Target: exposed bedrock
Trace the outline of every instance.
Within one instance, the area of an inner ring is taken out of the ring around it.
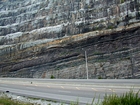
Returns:
[[[58,78],[73,78],[82,79],[87,78],[86,70],[85,53],[86,51],[87,57],[88,73],[90,79],[97,78],[140,78],[140,0],[73,0],[0,0],[0,77],[20,77],[49,78],[53,77]]]
[[[117,31],[111,30],[99,32],[98,31],[89,33],[76,35],[74,36],[56,40],[51,42],[44,43],[37,45],[27,45],[30,47],[22,47],[26,44],[19,44],[6,47],[1,50],[0,55],[1,55],[0,59],[1,61],[0,66],[1,76],[20,77],[27,77],[46,78],[50,78],[52,74],[55,78],[86,78],[85,57],[85,50],[87,53],[88,64],[89,74],[89,78],[139,78],[140,69],[140,27],[134,27],[126,30]],[[94,35],[99,33],[101,35]],[[88,38],[83,38],[86,37]]]
[[[28,41],[32,41],[34,40],[48,38],[46,39],[62,38],[60,37],[75,35],[80,33],[84,33],[96,30],[109,29],[110,29],[122,26],[133,23],[138,22],[140,17],[140,0],[126,0],[128,1],[122,0],[68,0],[15,0],[1,0],[0,3],[0,36],[2,36],[4,41],[0,41],[0,45],[6,44],[10,44]]]

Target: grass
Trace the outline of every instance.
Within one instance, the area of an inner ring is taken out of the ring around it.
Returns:
[[[108,95],[106,94],[103,101],[101,103],[97,102],[99,103],[94,103],[94,99],[96,98],[94,98],[92,103],[90,104],[86,104],[89,105],[140,105],[140,100],[139,91],[136,93],[134,93],[131,89],[129,92],[122,94],[124,95],[119,96],[116,94]],[[0,105],[35,105],[30,103],[25,103],[17,101],[18,100],[13,100],[9,98],[5,95],[3,96],[1,96],[0,99]],[[81,104],[77,101],[78,102],[73,102],[69,105],[79,105]],[[61,103],[60,105],[65,105]],[[47,104],[50,105],[52,104]],[[99,98],[100,100],[100,97]]]
[[[2,96],[1,98],[0,96],[0,105],[35,105],[30,103],[25,103],[15,100],[13,100],[11,99],[6,96]]]
[[[126,93],[121,96],[115,95],[117,94],[113,94],[109,96],[106,95],[104,98],[103,103],[102,101],[102,105],[140,105],[140,102],[139,91],[136,93],[134,93],[131,89],[131,91]]]

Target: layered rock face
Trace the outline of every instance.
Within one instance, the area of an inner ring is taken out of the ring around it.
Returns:
[[[0,0],[0,76],[17,77],[24,77],[45,78],[49,78],[53,76],[57,78],[86,78],[87,72],[85,65],[85,58],[87,55],[87,61],[89,78],[140,78],[140,10],[140,0],[96,0]]]

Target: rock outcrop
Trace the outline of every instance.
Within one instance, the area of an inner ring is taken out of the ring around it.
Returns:
[[[49,78],[53,76],[57,78],[86,78],[85,57],[85,51],[87,54],[88,68],[89,78],[140,78],[140,20],[140,0],[110,0],[112,1],[106,0],[27,0],[0,0],[0,75],[8,77],[24,77],[45,78]]]

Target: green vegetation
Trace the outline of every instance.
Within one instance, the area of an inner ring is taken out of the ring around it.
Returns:
[[[97,102],[99,103],[94,103],[94,99],[96,98],[94,98],[92,103],[90,104],[86,104],[89,105],[140,105],[140,101],[139,90],[137,93],[133,93],[135,92],[131,90],[132,91],[122,94],[124,95],[118,96],[117,94],[107,95],[105,96],[103,102],[101,103]],[[20,102],[16,100],[11,100],[13,99],[9,98],[5,95],[4,96],[0,96],[0,105],[35,105],[31,103],[26,103]],[[75,102],[73,102],[69,105],[80,105],[79,102],[79,101]],[[65,105],[63,104],[61,103],[61,105]],[[52,104],[47,104],[50,105]],[[100,100],[100,97],[99,98]]]
[[[51,79],[55,79],[55,78],[52,74],[50,78]]]
[[[121,3],[124,3],[124,0],[121,0]]]
[[[140,101],[139,92],[135,93],[133,91],[129,91],[131,92],[126,93],[121,96],[119,96],[115,94],[113,94],[109,96],[106,95],[104,98],[104,102],[103,100],[102,105],[140,105]]]
[[[103,79],[100,75],[98,78],[99,79]]]
[[[6,97],[8,96],[3,95],[5,96],[1,96],[0,99],[0,105],[34,105],[30,103],[26,103],[20,102],[16,100],[11,100],[13,99]]]
[[[107,29],[113,29],[115,27],[111,26],[108,26]]]

